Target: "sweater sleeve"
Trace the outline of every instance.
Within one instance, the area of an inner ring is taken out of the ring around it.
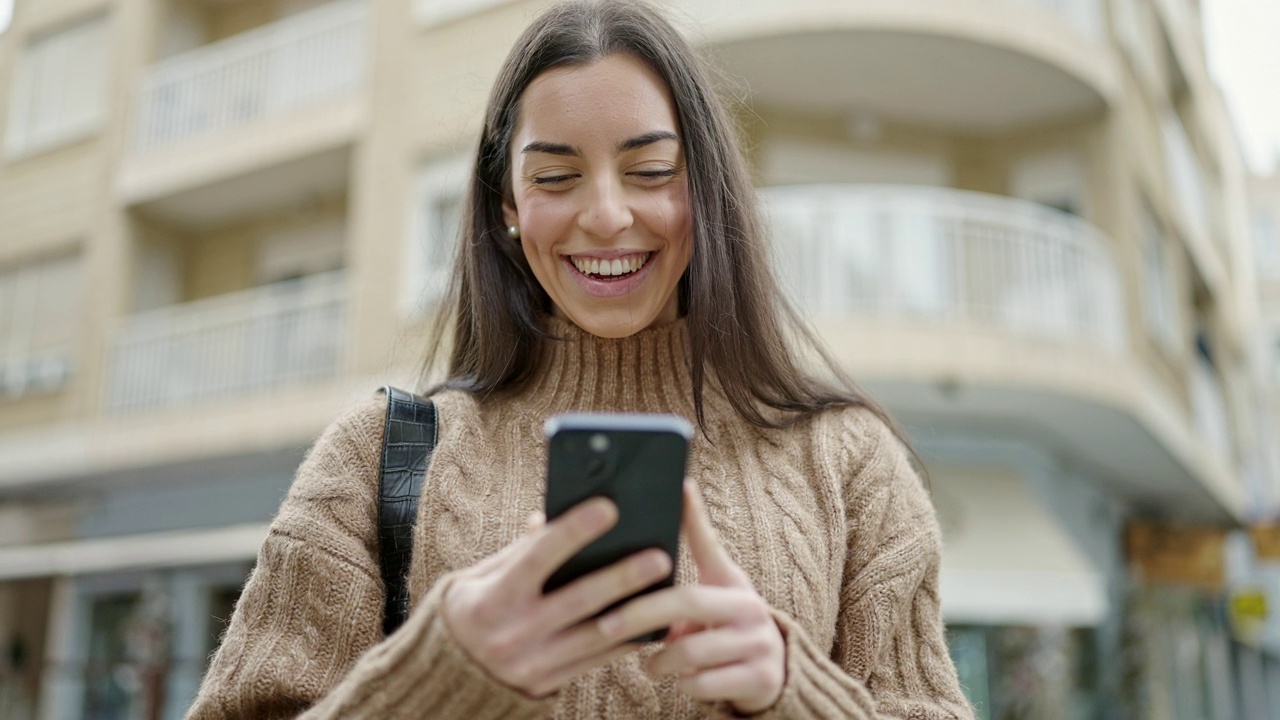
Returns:
[[[491,677],[452,640],[440,614],[440,600],[452,576],[446,574],[414,606],[405,624],[384,639],[381,624],[384,598],[376,544],[376,490],[386,406],[384,397],[375,395],[338,417],[308,452],[271,527],[223,638],[187,716],[188,720],[262,720],[286,718],[456,718],[470,720],[543,717],[550,714],[550,699],[533,700]]]
[[[886,425],[864,411],[843,415],[843,432],[831,434],[837,440],[831,454],[844,478],[848,552],[841,581],[839,612],[833,647],[822,648],[794,618],[776,608],[773,615],[786,641],[786,683],[776,705],[752,717],[773,720],[906,720],[972,720],[974,712],[961,690],[947,647],[938,594],[941,534],[930,497],[907,458],[906,451]],[[717,704],[713,717],[736,717],[727,704]]]

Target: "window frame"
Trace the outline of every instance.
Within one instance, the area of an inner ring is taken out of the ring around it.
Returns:
[[[461,232],[461,226],[455,226],[450,237],[432,237],[432,228],[438,228],[441,221],[438,211],[442,201],[455,203],[457,219],[461,221],[473,165],[469,157],[452,156],[433,159],[420,164],[411,198],[410,219],[405,246],[405,261],[402,275],[401,308],[403,314],[410,318],[421,318],[442,299],[449,279]]]
[[[35,33],[25,39],[12,72],[12,92],[6,118],[4,154],[7,159],[18,159],[62,147],[97,135],[105,126],[110,116],[111,105],[112,55],[111,17],[109,11],[101,10]],[[66,70],[67,64],[73,59],[77,44],[66,37],[74,33],[84,33],[79,42],[100,43],[102,57],[92,65],[93,73],[82,76]],[[83,100],[85,108],[82,118],[64,116],[69,97],[73,98],[73,83],[90,87]],[[52,93],[57,93],[57,103],[62,115],[57,122],[40,116],[42,103],[48,103]],[[50,69],[45,66],[52,62],[62,62],[63,66]]]
[[[85,265],[82,253],[77,252],[50,256],[0,267],[0,299],[6,283],[13,283],[12,304],[7,307],[0,305],[0,315],[8,311],[9,315],[0,327],[0,399],[13,399],[38,393],[58,391],[68,384],[73,374],[77,347],[78,328],[85,305],[84,284]],[[42,285],[50,281],[44,275],[52,275],[55,279],[65,270],[73,275],[53,284],[73,286],[81,295],[72,303],[75,309],[65,343],[53,343],[46,347],[36,347],[36,330],[40,323],[39,301],[42,293]]]

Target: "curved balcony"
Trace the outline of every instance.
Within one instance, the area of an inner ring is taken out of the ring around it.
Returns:
[[[1020,200],[942,188],[897,186],[828,185],[773,188],[763,191],[780,273],[835,355],[885,404],[911,424],[961,435],[989,434],[1046,447],[1087,467],[1135,503],[1185,518],[1222,520],[1239,514],[1243,491],[1214,437],[1205,435],[1199,404],[1178,397],[1130,349],[1124,279],[1113,258],[1113,242],[1089,223],[1056,210]]]
[[[1100,0],[739,0],[669,0],[678,18],[683,16],[695,39],[709,45],[730,76],[744,79],[755,105],[816,112],[868,112],[897,121],[976,132],[997,132],[1085,114],[1113,103],[1121,91],[1120,69],[1106,42],[1105,4]]]
[[[1125,344],[1124,302],[1106,238],[1088,223],[1045,206],[1007,198],[940,188],[881,186],[810,186],[767,190],[770,215],[781,244],[781,268],[796,295],[815,316],[867,312],[882,317],[965,324],[1071,344],[1085,343],[1113,353],[1121,352]]]

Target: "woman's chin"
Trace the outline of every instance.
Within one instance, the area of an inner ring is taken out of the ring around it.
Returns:
[[[581,311],[564,312],[562,309],[558,314],[561,318],[567,320],[589,334],[608,339],[619,339],[633,335],[654,324],[658,320],[655,313],[651,318],[649,314],[639,315],[632,313],[618,314],[605,312]]]

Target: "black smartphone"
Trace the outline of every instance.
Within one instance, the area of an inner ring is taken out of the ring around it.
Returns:
[[[689,443],[694,435],[691,423],[675,415],[639,414],[576,413],[554,416],[544,424],[548,442],[548,468],[545,509],[548,522],[591,497],[602,496],[611,499],[618,508],[618,523],[556,570],[544,584],[544,593],[552,592],[580,577],[610,565],[636,552],[655,547],[664,550],[672,560],[672,571],[666,578],[606,608],[601,615],[635,597],[673,585],[683,503],[682,491]],[[666,628],[631,640],[635,642],[657,641],[666,636]]]

